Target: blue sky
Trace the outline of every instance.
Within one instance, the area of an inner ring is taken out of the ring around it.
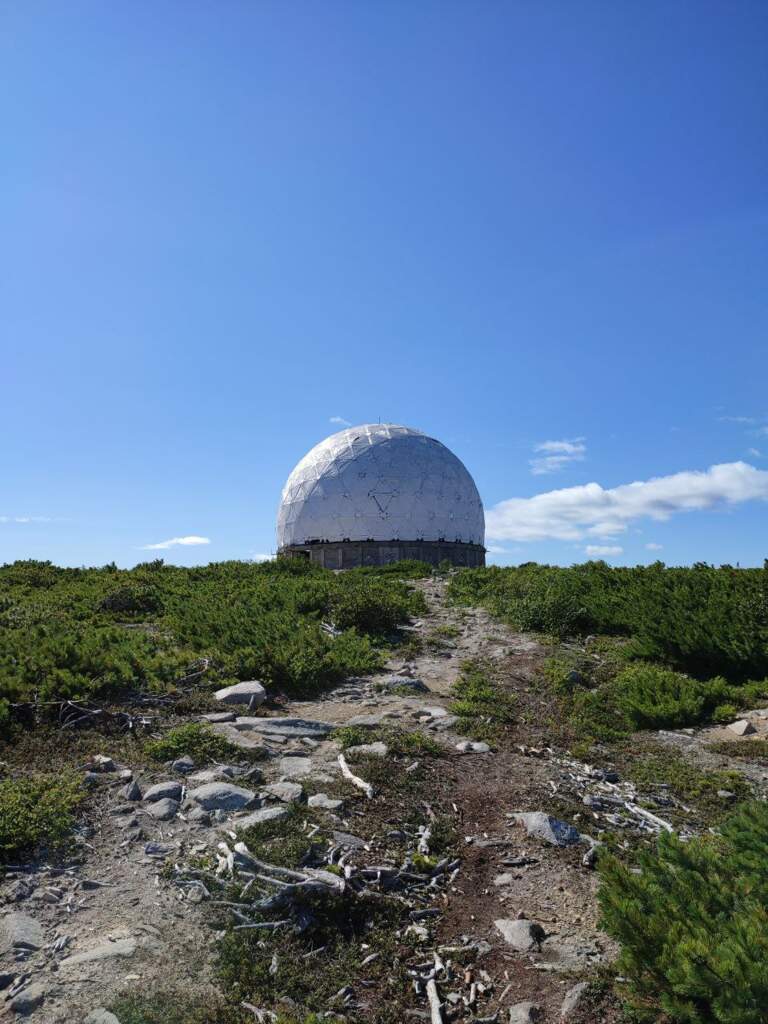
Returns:
[[[231,2],[42,3],[0,3],[0,111],[4,142],[0,173],[1,372],[0,562],[32,556],[66,564],[130,564],[157,555],[184,564],[270,553],[280,489],[293,464],[340,421],[382,420],[419,427],[451,446],[474,474],[487,509],[494,560],[572,562],[603,553],[614,563],[710,561],[758,565],[768,553],[768,383],[767,194],[768,7],[762,2],[491,2],[271,3]],[[204,543],[145,548],[189,536]]]

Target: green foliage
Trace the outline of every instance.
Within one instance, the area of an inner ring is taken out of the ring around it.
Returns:
[[[723,756],[753,761],[763,764],[768,764],[768,739],[750,739],[744,740],[724,741],[710,744],[708,749]]]
[[[732,808],[731,798],[721,798],[718,794],[722,790],[731,793],[734,800],[746,800],[751,794],[750,786],[740,773],[732,771],[706,771],[687,760],[676,751],[661,750],[640,755],[627,768],[628,775],[641,792],[659,794],[667,791],[688,806],[692,807],[699,820],[708,825],[717,824]]]
[[[763,569],[740,569],[699,564],[689,568],[669,568],[660,563],[645,567],[613,568],[602,562],[591,562],[566,569],[529,563],[517,567],[462,570],[451,579],[449,594],[457,604],[483,605],[516,628],[543,632],[555,636],[592,633],[632,636],[635,656],[661,660],[700,678],[722,675],[732,681],[768,676],[768,562]]]
[[[418,730],[409,731],[395,727],[383,726],[372,730],[361,726],[343,726],[335,729],[332,737],[344,749],[380,741],[386,744],[391,754],[398,756],[425,756],[438,757],[444,753],[444,748],[433,738]]]
[[[67,772],[54,775],[42,774],[0,781],[0,863],[7,863],[38,854],[55,854],[61,852],[67,844],[74,821],[74,812],[84,796],[81,779],[74,774]]]
[[[640,873],[635,873],[610,855],[600,859],[601,884],[599,894],[603,928],[621,944],[618,970],[628,979],[637,1007],[650,1020],[658,1020],[658,1007],[678,1024],[763,1024],[768,997],[768,871],[768,804],[745,805],[722,829],[721,835],[696,838],[684,844],[672,834],[661,836],[655,851],[640,854]]]
[[[19,562],[0,567],[0,699],[105,698],[133,690],[172,691],[176,681],[186,676],[189,665],[204,657],[210,662],[205,682],[221,685],[255,677],[274,689],[307,694],[351,675],[368,673],[382,666],[381,638],[424,608],[422,594],[410,590],[404,579],[418,572],[415,566],[396,572],[335,574],[299,560],[281,559],[265,563],[228,562],[193,568],[166,566],[161,559],[123,571],[111,565],[98,569],[62,569],[43,562]],[[342,632],[334,637],[321,627],[332,620]]]
[[[469,660],[462,663],[459,676],[452,689],[454,700],[451,706],[451,711],[462,719],[471,720],[480,720],[493,725],[513,724],[515,716],[515,698],[492,679],[490,671],[483,663]]]
[[[237,1008],[226,1005],[221,998],[208,992],[191,994],[187,991],[171,990],[146,991],[142,988],[139,992],[134,990],[119,993],[108,1007],[122,1024],[241,1024],[247,1019],[253,1020],[252,1015],[248,1018]]]
[[[162,738],[147,742],[144,747],[144,753],[151,760],[162,762],[173,760],[185,754],[190,756],[197,765],[214,762],[224,762],[232,758],[241,759],[249,752],[243,750],[216,733],[206,723],[190,722],[170,729]]]

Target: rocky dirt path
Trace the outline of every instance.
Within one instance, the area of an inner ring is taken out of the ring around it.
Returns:
[[[419,727],[439,740],[447,750],[422,797],[453,817],[461,866],[451,886],[441,892],[440,914],[420,936],[428,956],[437,948],[464,946],[477,952],[470,974],[437,976],[445,1020],[557,1021],[566,992],[613,953],[596,927],[595,876],[590,866],[590,841],[554,833],[546,819],[515,820],[516,812],[546,812],[572,768],[546,749],[550,705],[536,684],[537,669],[546,653],[534,639],[508,630],[481,611],[447,606],[443,580],[417,582],[428,601],[429,612],[411,627],[416,640],[409,660],[394,660],[376,677],[352,680],[313,702],[289,702],[269,715],[223,711],[214,727],[245,749],[265,748],[266,757],[255,768],[243,763],[201,770],[186,764],[134,779],[131,765],[106,766],[94,783],[97,793],[81,836],[81,856],[63,868],[23,866],[7,875],[0,890],[0,969],[7,1015],[22,1015],[35,1024],[78,1022],[108,1003],[119,990],[157,986],[203,987],[211,981],[215,937],[204,916],[206,891],[198,885],[173,885],[167,866],[214,854],[220,841],[232,842],[235,826],[288,814],[289,803],[312,794],[310,803],[325,814],[334,837],[366,829],[365,809],[350,813],[332,795],[340,779],[339,746],[329,735],[339,725]],[[492,752],[462,752],[449,697],[463,660],[485,658],[500,683],[517,697],[518,722]],[[409,1017],[430,1019],[424,983],[417,980]],[[573,1011],[573,1021],[599,1020],[582,1006]],[[527,1003],[536,1004],[513,1018],[508,1008]],[[588,778],[600,784],[601,772]],[[375,1007],[366,1019],[376,1022]]]

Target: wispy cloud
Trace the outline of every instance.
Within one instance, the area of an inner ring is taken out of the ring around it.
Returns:
[[[586,448],[583,437],[551,441],[545,441],[534,446],[534,452],[538,454],[529,461],[533,475],[543,475],[558,472],[570,463],[583,461],[586,454]]]
[[[351,426],[351,422],[340,416],[332,416],[329,418],[329,422],[336,425],[347,426]]]
[[[530,498],[515,498],[498,503],[486,514],[486,529],[489,537],[501,541],[578,540],[588,537],[610,537],[624,532],[633,520],[647,518],[663,521],[680,512],[705,509],[759,499],[768,500],[768,472],[740,461],[712,466],[707,471],[688,471],[605,489],[597,483],[545,492]]]
[[[762,457],[762,452],[758,449],[753,447],[747,448],[747,452],[750,456],[758,458]]]
[[[616,545],[587,545],[584,549],[586,554],[591,557],[604,557],[617,556],[623,554],[623,547]]]
[[[50,522],[52,521],[51,517],[34,515],[18,516],[1,515],[0,518],[0,523],[17,523],[21,524]]]
[[[178,546],[188,546],[207,545],[211,543],[209,538],[193,535],[175,537],[158,543],[142,545],[142,550],[163,550]]]
[[[274,554],[262,552],[253,552],[250,556],[251,561],[259,563],[272,560],[275,557]]]
[[[646,549],[650,551],[659,551],[663,549],[663,545],[655,542],[648,542],[645,546]]]
[[[718,417],[718,422],[727,422],[741,424],[755,424],[761,422],[761,418],[752,416],[742,416],[724,415]]]

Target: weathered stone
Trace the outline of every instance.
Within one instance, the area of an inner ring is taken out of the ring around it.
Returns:
[[[260,682],[253,680],[238,683],[215,692],[214,696],[216,700],[226,704],[245,705],[254,708],[263,703],[267,696],[265,688]]]
[[[203,719],[211,723],[223,723],[234,722],[237,716],[236,716],[235,712],[218,712],[214,713],[203,714]]]
[[[426,715],[432,718],[441,718],[446,717],[449,713],[443,706],[426,706],[418,709],[418,715]]]
[[[45,992],[41,984],[37,983],[33,983],[14,996],[8,1004],[11,1011],[20,1015],[26,1015],[32,1012],[43,1003],[45,996]]]
[[[436,732],[445,732],[453,728],[459,720],[457,715],[448,714],[438,718],[430,719],[427,724],[427,728],[431,731]]]
[[[89,950],[66,957],[59,963],[62,970],[97,961],[118,957],[129,957],[135,953],[137,946],[136,940],[132,937],[128,937],[94,947]]]
[[[290,814],[290,808],[284,806],[274,806],[262,808],[240,818],[235,819],[229,822],[227,826],[236,830],[249,828],[254,825],[262,824],[269,821],[276,821],[286,817]]]
[[[249,751],[253,755],[266,757],[269,753],[268,749],[263,744],[261,735],[255,737],[243,731],[237,729],[234,720],[230,722],[224,722],[211,725],[211,730],[238,748]]]
[[[755,728],[747,719],[742,719],[729,724],[727,728],[736,735],[741,736],[752,734],[756,732]]]
[[[205,809],[199,806],[195,806],[186,814],[187,821],[198,825],[205,826],[210,825],[211,820],[210,815]]]
[[[507,944],[516,950],[523,952],[538,949],[541,942],[545,937],[545,932],[539,924],[526,920],[499,919],[494,922],[495,926],[502,936]]]
[[[164,798],[159,800],[151,802],[146,809],[146,813],[150,815],[155,819],[161,821],[169,820],[176,816],[180,805],[178,800],[168,798]]]
[[[585,994],[589,986],[588,982],[584,981],[577,984],[570,988],[566,994],[561,1007],[561,1017],[566,1018],[572,1015],[577,1008]]]
[[[428,692],[429,689],[423,681],[417,678],[413,678],[408,675],[393,675],[380,680],[376,680],[376,685],[384,690],[388,690],[406,688],[415,692]]]
[[[114,760],[110,757],[105,755],[97,754],[92,757],[91,762],[91,770],[107,773],[112,773],[117,769]]]
[[[380,726],[388,716],[386,712],[382,712],[375,714],[354,716],[346,721],[345,725],[367,728],[375,728]]]
[[[516,880],[516,876],[511,873],[502,873],[494,876],[494,885],[498,887],[504,887],[513,884]]]
[[[120,1022],[114,1014],[103,1008],[99,1008],[90,1012],[84,1021],[84,1024],[120,1024]]]
[[[270,796],[285,803],[294,803],[299,801],[303,798],[304,792],[303,787],[297,783],[287,781],[283,781],[268,785],[264,788],[264,792]]]
[[[489,753],[490,749],[489,745],[481,741],[462,740],[456,744],[456,749],[461,753]]]
[[[517,812],[510,815],[516,822],[523,825],[529,835],[553,845],[562,847],[572,845],[580,841],[580,834],[573,826],[542,812]]]
[[[182,784],[177,781],[166,781],[152,786],[144,793],[144,802],[152,802],[164,799],[169,799],[179,801],[182,795]]]
[[[0,919],[0,953],[10,952],[15,949],[38,950],[43,946],[44,942],[43,930],[39,922],[30,916],[19,912],[12,912]]]
[[[228,783],[218,782],[212,782],[196,788],[188,793],[188,798],[208,810],[239,810],[252,804],[255,799],[255,794],[251,791]]]
[[[185,775],[194,770],[195,765],[193,759],[188,755],[183,755],[174,761],[171,766],[172,770]]]
[[[304,777],[310,774],[313,766],[310,758],[298,756],[289,756],[280,758],[279,767],[280,774],[288,778],[299,778]]]
[[[140,801],[142,798],[142,793],[139,785],[134,779],[125,786],[122,792],[124,799],[128,801]]]
[[[533,1024],[542,1019],[542,1011],[540,1006],[531,1002],[521,1002],[509,1007],[509,1013],[508,1024]]]
[[[343,806],[343,801],[339,799],[330,798],[326,793],[318,793],[309,797],[307,802],[309,807],[314,808],[318,808],[330,811],[339,811]]]
[[[332,836],[333,840],[336,844],[354,849],[361,849],[365,848],[366,844],[365,840],[352,834],[341,831],[333,831]]]
[[[376,741],[369,744],[363,744],[350,747],[346,750],[347,755],[352,755],[384,757],[388,754],[389,749],[383,741]]]
[[[327,735],[333,730],[334,726],[324,722],[291,717],[273,718],[264,718],[243,716],[237,718],[233,726],[237,729],[257,731],[267,737],[274,736],[302,738],[321,738]]]

